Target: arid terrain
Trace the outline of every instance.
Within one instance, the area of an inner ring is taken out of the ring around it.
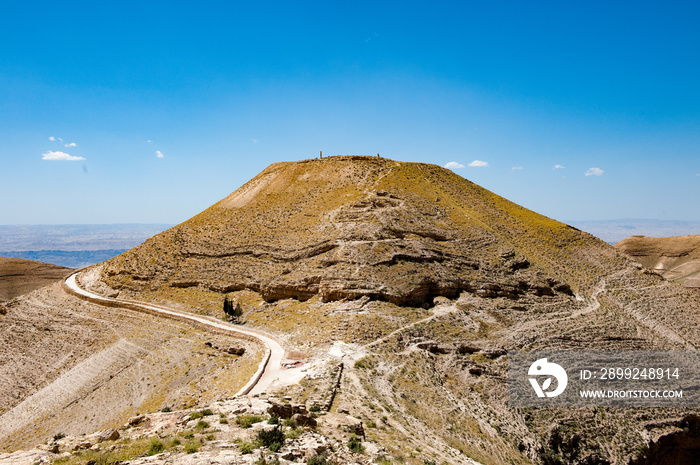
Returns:
[[[685,235],[687,236],[664,237],[660,238],[641,236],[632,236],[617,243],[615,247],[636,261],[653,270],[657,271],[666,279],[678,282],[687,287],[700,288],[700,235]]]
[[[15,258],[0,257],[0,303],[47,285],[55,281],[60,281],[69,275],[71,270],[67,268],[40,262]]]
[[[57,284],[15,299],[2,319],[0,442],[7,451],[41,445],[44,452],[0,458],[56,461],[120,460],[132,463],[250,463],[304,461],[316,463],[432,463],[630,465],[698,463],[700,418],[697,409],[510,408],[506,383],[508,351],[526,349],[599,349],[696,350],[700,335],[700,304],[696,291],[663,278],[592,235],[520,207],[439,166],[395,161],[376,157],[344,156],[272,165],[237,191],[197,216],[78,276],[85,289],[110,298],[141,301],[222,320],[224,297],[233,300],[242,312],[236,323],[281,340],[289,358],[307,366],[304,380],[252,396],[230,399],[254,370],[263,352],[254,343],[229,339],[212,344],[212,336],[197,328],[120,308],[99,306],[66,294]],[[284,418],[285,444],[275,452],[256,435]],[[120,427],[120,438],[100,442],[91,432]],[[245,346],[243,357],[226,355],[213,347]],[[252,432],[241,426],[251,414],[259,416]],[[150,441],[162,441],[161,451],[149,455]],[[213,420],[197,420],[205,409]],[[185,446],[196,440],[196,452]]]

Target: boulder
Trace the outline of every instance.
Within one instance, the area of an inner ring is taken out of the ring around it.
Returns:
[[[226,350],[227,353],[234,355],[242,356],[245,352],[245,348],[241,347],[231,347]]]
[[[284,419],[292,418],[296,414],[306,415],[308,413],[306,409],[305,405],[278,403],[271,401],[271,405],[268,409],[268,414]]]
[[[503,348],[487,348],[480,351],[485,357],[489,358],[494,359],[507,354],[507,351]]]
[[[98,438],[98,442],[112,441],[116,440],[120,438],[120,435],[118,431],[114,429],[110,429],[101,433]]]
[[[314,428],[317,426],[317,421],[310,416],[301,414],[296,412],[291,418],[297,425],[302,426]]]

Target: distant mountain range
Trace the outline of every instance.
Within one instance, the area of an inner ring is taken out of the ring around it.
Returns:
[[[620,219],[618,220],[574,221],[563,221],[570,225],[589,233],[611,244],[614,244],[628,237],[635,235],[642,235],[652,237],[664,237],[700,234],[700,221],[683,221],[663,220],[641,219]]]
[[[79,268],[104,261],[140,244],[148,238],[171,227],[167,224],[111,224],[107,225],[0,225],[0,256],[29,259],[71,268]]]

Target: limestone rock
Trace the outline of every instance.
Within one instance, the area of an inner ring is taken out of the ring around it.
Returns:
[[[120,435],[118,431],[114,429],[110,429],[101,433],[98,438],[98,442],[112,441],[116,440],[120,438]]]

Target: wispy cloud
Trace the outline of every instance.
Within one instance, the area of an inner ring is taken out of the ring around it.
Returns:
[[[155,153],[158,159],[159,158],[164,158],[165,156],[161,151],[157,150]]]
[[[78,156],[73,156],[67,153],[59,151],[48,151],[42,155],[42,160],[59,161],[82,161],[86,159]]]
[[[50,141],[54,141],[56,140],[54,136],[50,136],[49,139]]]
[[[515,171],[523,170],[523,167],[521,166],[514,166],[513,165],[512,170]]]
[[[250,139],[253,144],[257,144],[258,143],[258,139],[253,138],[251,139]]]
[[[585,176],[601,176],[603,173],[604,175],[604,170],[601,169],[597,167],[593,167],[591,168],[585,172]]]
[[[559,164],[555,164],[552,169],[565,169],[565,167],[564,166]]]
[[[445,164],[444,167],[448,169],[461,169],[466,167],[462,164],[455,161],[452,161]]]
[[[479,160],[475,160],[468,164],[468,166],[473,167],[487,167],[489,166],[488,162],[483,161]]]
[[[150,143],[154,142],[153,141],[149,139],[145,142]]]
[[[76,147],[77,144],[73,142],[69,143],[63,145],[66,147]]]

